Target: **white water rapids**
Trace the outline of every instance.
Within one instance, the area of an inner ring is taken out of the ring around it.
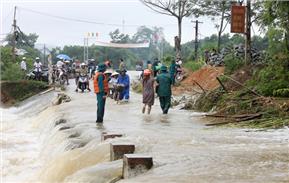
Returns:
[[[39,96],[32,97],[19,106],[1,110],[1,182],[82,182],[110,182],[121,175],[122,169],[122,160],[109,162],[109,142],[128,142],[136,145],[136,153],[151,155],[154,161],[154,167],[147,172],[134,178],[120,180],[119,182],[147,183],[152,182],[158,183],[167,182],[223,182],[227,183],[238,182],[289,182],[289,128],[263,131],[241,129],[205,127],[206,120],[202,117],[200,113],[171,109],[167,116],[162,115],[157,99],[150,115],[141,115],[141,95],[132,93],[130,103],[117,105],[112,99],[107,100],[104,122],[104,129],[97,129],[95,124],[96,114],[96,98],[94,93],[75,93],[72,79],[66,93],[72,98],[71,102],[52,107],[51,102],[56,96],[56,92],[52,92]],[[122,138],[110,139],[104,142],[100,142],[100,135],[102,131],[122,133],[126,135]]]

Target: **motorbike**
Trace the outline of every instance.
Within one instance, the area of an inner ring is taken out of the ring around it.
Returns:
[[[60,85],[64,85],[64,84],[66,80],[65,75],[65,71],[63,69],[59,69],[57,73],[58,77],[58,80]]]
[[[87,89],[87,84],[88,80],[87,79],[87,75],[80,75],[79,77],[78,84],[78,88],[83,92],[85,92],[83,91]]]
[[[181,67],[178,67],[176,73],[175,77],[175,81],[176,83],[180,83],[183,79],[184,75],[183,77],[183,71]]]
[[[28,80],[38,80],[46,82],[48,82],[48,68],[43,68],[41,72],[40,73],[39,78],[36,78],[36,74],[38,74],[33,70],[31,70],[28,74],[27,73],[25,78]]]

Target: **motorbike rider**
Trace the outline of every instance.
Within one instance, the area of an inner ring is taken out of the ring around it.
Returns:
[[[76,90],[75,90],[77,93],[78,89],[78,82],[80,74],[80,65],[76,64],[75,67],[74,76],[75,78]]]
[[[52,65],[52,83],[56,83],[55,82],[57,78],[57,66],[56,65]]]
[[[35,79],[40,81],[41,79],[42,68],[42,64],[40,62],[40,58],[38,57],[35,58],[34,67]]]
[[[85,63],[83,63],[80,65],[79,76],[86,76],[87,78],[87,88],[90,92],[91,91],[89,87],[89,81],[88,70]],[[76,93],[78,90],[79,82],[79,78],[77,82],[77,86]]]
[[[70,62],[69,61],[65,61],[63,67],[62,65],[64,73],[64,77],[66,78],[67,84],[68,86],[69,84],[69,76],[70,68],[69,64]]]

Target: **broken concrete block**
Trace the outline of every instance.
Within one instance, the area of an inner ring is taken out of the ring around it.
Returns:
[[[116,134],[102,133],[101,140],[101,141],[105,141],[106,139],[120,137],[124,136],[121,134]]]
[[[124,154],[133,154],[135,150],[135,145],[133,144],[117,143],[111,143],[110,146],[110,160],[112,161],[120,159],[122,159]]]
[[[138,175],[144,173],[150,169],[153,165],[153,160],[151,156],[140,155],[136,154],[125,154],[123,157],[123,177],[124,179],[137,176]]]

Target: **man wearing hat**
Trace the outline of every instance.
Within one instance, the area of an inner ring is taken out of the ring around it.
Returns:
[[[21,70],[25,73],[27,69],[26,62],[26,57],[23,57],[21,63],[20,64]]]
[[[35,76],[36,80],[40,80],[41,79],[42,65],[40,62],[40,58],[38,57],[36,57],[35,60],[34,64],[34,68]]]
[[[104,113],[105,109],[106,96],[107,96],[109,91],[108,80],[104,73],[106,70],[106,66],[103,64],[99,64],[98,67],[97,72],[96,72],[93,80],[94,86],[94,90],[96,94],[97,100],[97,118],[96,123],[98,124],[102,124],[103,122]]]
[[[121,100],[125,99],[125,101],[128,101],[129,99],[129,95],[130,83],[130,79],[128,75],[125,73],[127,72],[126,69],[122,69],[121,71],[120,69],[120,74],[118,78],[117,83],[119,85],[123,85],[123,89],[124,88],[122,92],[120,93],[119,100]]]
[[[163,114],[167,114],[171,104],[171,93],[172,95],[171,89],[172,79],[171,81],[170,75],[167,71],[167,67],[163,65],[162,67],[161,65],[160,72],[162,72],[158,75],[157,76],[156,80],[157,84],[157,88],[156,90],[159,97],[160,105],[163,112]]]

